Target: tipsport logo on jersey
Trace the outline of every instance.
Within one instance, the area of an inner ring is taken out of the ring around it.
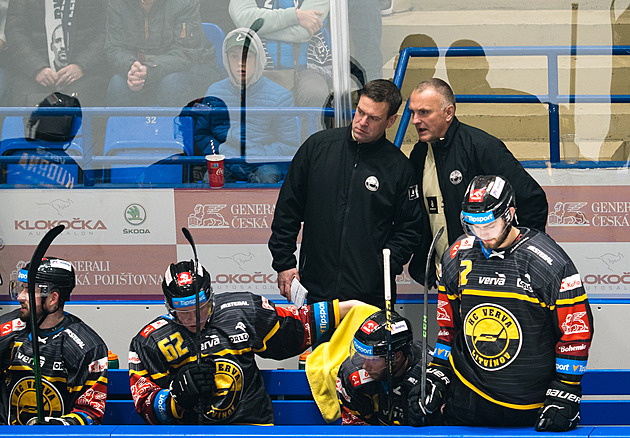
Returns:
[[[522,345],[522,329],[513,314],[503,307],[493,304],[485,303],[477,306],[470,310],[464,319],[464,331],[466,344],[471,356],[480,368],[490,371],[496,371],[506,367],[518,356]]]

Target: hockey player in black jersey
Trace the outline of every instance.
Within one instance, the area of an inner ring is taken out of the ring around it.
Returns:
[[[319,338],[335,328],[351,307],[361,302],[355,300],[343,302],[320,302],[298,308],[291,306],[284,308],[277,307],[264,297],[245,292],[232,292],[213,295],[210,276],[206,269],[192,261],[182,261],[167,268],[162,286],[168,314],[158,317],[144,327],[130,342],[129,365],[131,392],[137,410],[146,423],[153,424],[274,424],[272,402],[264,387],[262,376],[255,362],[255,354],[266,358],[283,359],[300,354]],[[196,301],[198,296],[200,311],[200,357],[197,345]]]
[[[35,304],[36,316],[39,326],[39,354],[41,366],[44,422],[48,424],[73,425],[100,424],[104,414],[107,391],[107,347],[101,338],[86,324],[77,317],[64,311],[64,303],[69,300],[75,284],[75,270],[71,263],[61,259],[49,257],[42,260],[35,276],[35,288],[37,300]],[[0,367],[8,397],[0,400],[0,415],[2,423],[16,425],[31,424],[37,420],[37,409],[33,365],[33,350],[29,314],[31,306],[27,289],[28,265],[19,271],[18,282],[11,282],[10,293],[20,304],[20,308],[0,316]]]
[[[355,333],[350,356],[340,366],[336,382],[337,394],[341,408],[342,425],[408,425],[407,419],[409,390],[420,381],[421,374],[422,342],[413,342],[412,328],[409,320],[392,311],[392,329],[391,338],[393,357],[392,393],[388,395],[387,380],[388,368],[386,362],[388,348],[387,343],[386,314],[385,310],[380,310],[367,318]],[[389,402],[391,394],[391,407]]]
[[[427,424],[425,414],[443,411],[442,423],[448,425],[499,426],[533,426],[539,431],[564,431],[574,429],[579,422],[581,394],[580,380],[585,371],[593,332],[592,314],[580,276],[571,260],[555,241],[543,232],[513,226],[516,210],[513,190],[505,178],[498,176],[476,176],[469,185],[462,206],[461,221],[466,234],[456,241],[442,258],[437,314],[440,329],[433,361],[427,372],[425,404],[419,403],[420,385],[411,391],[412,423],[418,425]]]

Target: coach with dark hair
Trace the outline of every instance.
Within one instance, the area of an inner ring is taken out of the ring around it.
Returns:
[[[379,79],[367,83],[360,93],[360,97],[351,126],[321,131],[313,135],[303,143],[293,159],[278,197],[269,245],[273,258],[272,266],[278,273],[278,285],[283,296],[291,300],[291,283],[294,277],[300,280],[309,292],[308,301],[313,302],[335,298],[342,300],[357,299],[384,308],[382,250],[388,247],[391,251],[392,290],[395,291],[395,275],[401,273],[418,241],[421,220],[416,177],[413,168],[405,155],[385,137],[385,131],[394,124],[402,100],[400,92],[391,81]],[[303,234],[298,267],[295,255],[296,243],[303,222]]]

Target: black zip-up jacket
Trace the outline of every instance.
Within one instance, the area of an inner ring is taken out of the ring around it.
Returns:
[[[44,1],[36,0],[19,0],[10,2],[7,12],[5,33],[7,40],[10,59],[6,65],[10,65],[15,73],[33,78],[43,69],[49,67],[48,50],[50,43],[46,34],[45,13]],[[77,64],[85,74],[97,73],[105,67],[104,45],[105,41],[105,24],[106,2],[102,0],[83,0],[76,2],[72,24],[71,43],[68,64]]]
[[[384,307],[382,249],[391,249],[391,275],[399,274],[419,241],[421,217],[415,172],[406,156],[383,136],[374,143],[359,144],[352,139],[351,126],[318,132],[305,141],[296,154],[280,191],[272,224],[272,233],[269,243],[274,269],[279,272],[296,267],[296,243],[301,224],[304,223],[299,265],[300,280],[309,291],[308,300],[313,302],[338,298],[342,300],[357,299],[380,307]],[[392,293],[395,300],[395,282],[392,280]]]
[[[107,35],[105,43],[105,50],[108,60],[114,71],[125,78],[134,61],[140,61],[148,66],[147,84],[157,82],[169,74],[176,72],[187,71],[194,65],[206,65],[207,83],[214,83],[219,77],[215,50],[203,32],[199,12],[199,2],[195,0],[156,0],[148,14],[144,11],[139,1],[125,0],[109,0],[107,16]]]
[[[462,123],[455,117],[449,127],[443,140],[433,144],[433,149],[440,188],[443,198],[450,247],[463,232],[460,220],[461,206],[467,186],[476,175],[501,175],[509,181],[516,194],[516,213],[518,225],[545,231],[548,211],[548,205],[545,192],[512,154],[501,140],[477,128]],[[420,245],[415,251],[409,267],[409,272],[413,279],[424,285],[427,254],[432,239],[428,217],[422,200],[421,207],[424,211]],[[409,158],[417,172],[421,195],[423,194],[422,179],[428,144],[424,142],[417,142]],[[431,263],[430,284],[435,284],[434,263]]]

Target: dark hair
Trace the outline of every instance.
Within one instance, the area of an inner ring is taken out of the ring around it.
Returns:
[[[456,105],[455,97],[452,88],[444,80],[437,78],[433,78],[428,80],[420,82],[413,91],[416,92],[421,92],[427,89],[432,89],[442,96],[445,106],[452,105],[455,107]]]
[[[388,118],[397,113],[402,103],[402,97],[399,89],[392,81],[383,79],[378,79],[368,82],[359,92],[359,96],[365,96],[376,102],[385,102],[389,104]]]

